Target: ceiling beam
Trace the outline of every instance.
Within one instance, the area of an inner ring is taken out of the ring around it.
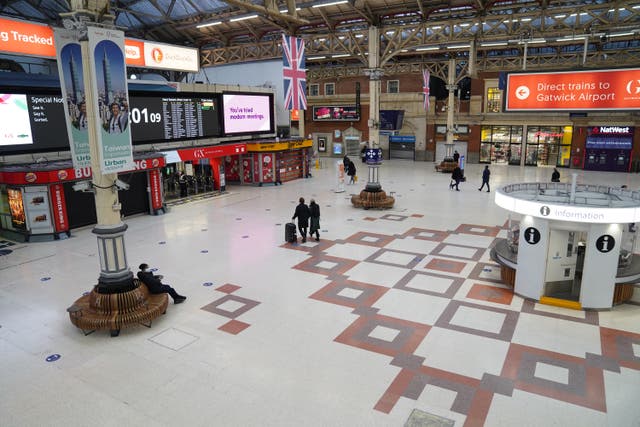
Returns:
[[[241,0],[224,0],[227,4],[236,6],[249,11],[257,12],[264,15],[269,16],[277,20],[282,20],[294,23],[300,25],[308,25],[310,21],[287,14],[283,14],[278,11],[280,10],[271,10],[263,6],[257,5]]]

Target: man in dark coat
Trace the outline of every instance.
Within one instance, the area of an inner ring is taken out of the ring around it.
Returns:
[[[305,203],[305,199],[302,197],[300,197],[299,202],[295,210],[294,217],[293,215],[292,220],[298,219],[298,228],[302,237],[302,242],[305,243],[306,241],[307,231],[309,224],[309,219],[311,214],[309,208]]]
[[[144,283],[152,294],[168,293],[174,301],[174,304],[179,304],[185,301],[187,297],[179,295],[173,287],[161,283],[161,276],[154,275],[151,271],[148,271],[148,264],[142,263],[139,267],[140,270],[137,274],[138,279]]]
[[[560,175],[559,171],[555,168],[554,169],[552,175],[551,181],[554,182],[560,182]]]
[[[482,184],[480,188],[477,190],[481,191],[484,187],[486,183],[487,188],[487,192],[490,192],[490,188],[489,183],[490,173],[489,166],[485,165],[482,176]]]
[[[316,236],[316,241],[319,241],[320,215],[320,206],[316,203],[314,199],[311,199],[309,205],[311,225],[310,228],[310,238],[315,232]]]
[[[453,171],[452,174],[451,178],[454,182],[450,184],[450,188],[451,190],[454,186],[456,190],[456,191],[460,191],[458,187],[460,181],[462,180],[463,176],[462,172],[459,166],[456,166]]]
[[[456,149],[453,154],[453,159],[456,164],[460,163],[459,162],[460,155],[459,154]]]

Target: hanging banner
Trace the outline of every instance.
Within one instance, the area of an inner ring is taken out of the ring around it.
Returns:
[[[154,169],[149,171],[149,187],[151,202],[151,207],[154,212],[162,208],[162,185],[160,173],[159,169]]]
[[[133,168],[133,160],[130,127],[128,117],[129,110],[124,49],[124,32],[115,30],[92,27],[88,27],[89,55],[89,61],[92,83],[92,97],[96,114],[97,129],[96,138],[100,166],[102,173],[107,174],[129,170]]]
[[[55,227],[55,231],[58,232],[68,231],[69,226],[66,208],[66,204],[63,185],[61,184],[52,184],[50,187],[51,204],[53,213],[53,222]]]
[[[85,87],[83,77],[83,67],[80,41],[79,43],[77,32],[57,28],[54,32],[58,68],[66,120],[65,120],[70,146],[74,168],[91,167],[91,161],[88,137],[88,124],[85,99]]]

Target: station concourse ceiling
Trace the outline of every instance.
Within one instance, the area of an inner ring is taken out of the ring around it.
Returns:
[[[446,1],[406,0],[225,0],[112,0],[107,2],[91,0],[1,0],[0,15],[8,17],[62,26],[61,14],[71,12],[71,4],[80,4],[89,9],[92,4],[107,3],[98,12],[112,16],[116,25],[124,30],[129,37],[200,48],[202,66],[266,59],[282,56],[279,42],[283,33],[303,37],[307,44],[307,68],[333,66],[367,66],[368,28],[374,26],[380,28],[382,65],[389,63],[412,63],[454,57],[468,58],[469,43],[473,43],[479,59],[497,57],[521,57],[524,45],[532,57],[538,52],[544,57],[543,62],[574,61],[586,45],[590,57],[619,66],[640,64],[640,1],[570,0],[450,0]],[[508,69],[514,65],[504,60],[493,65]]]

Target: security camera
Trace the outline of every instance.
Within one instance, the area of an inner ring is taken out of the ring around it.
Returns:
[[[114,186],[119,190],[127,190],[130,188],[130,184],[120,180],[121,179],[116,179],[114,182]]]
[[[80,191],[85,192],[92,191],[92,182],[87,180],[83,180],[85,181],[79,181],[75,183],[72,187],[74,191]]]

